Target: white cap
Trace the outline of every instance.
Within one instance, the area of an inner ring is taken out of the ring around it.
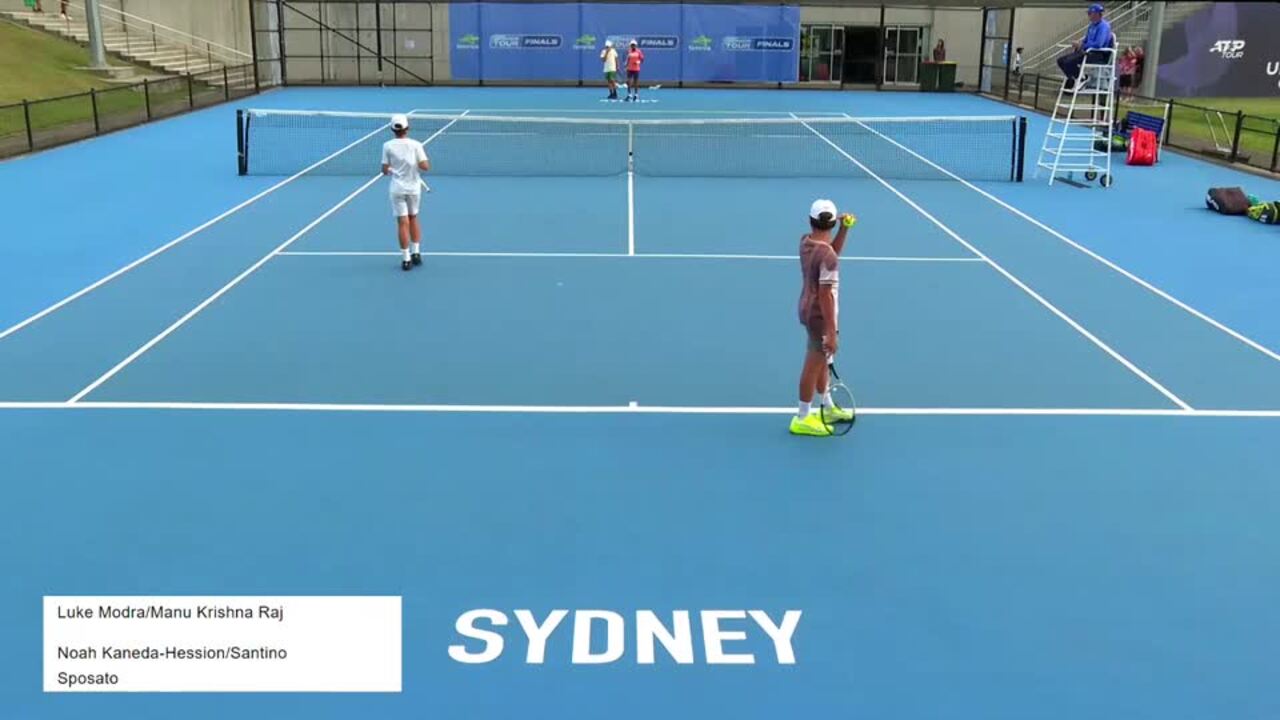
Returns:
[[[396,130],[404,130],[409,128],[409,120],[405,114],[394,114],[391,119],[391,127]]]
[[[810,218],[818,220],[822,213],[829,213],[832,219],[836,218],[838,214],[836,206],[831,200],[825,199],[818,199],[813,202],[810,211]]]
[[[638,45],[637,41],[636,39],[632,39],[631,41],[630,39],[630,45]]]
[[[605,47],[609,47],[609,48],[613,47],[613,41],[611,40],[606,40],[605,43]]]

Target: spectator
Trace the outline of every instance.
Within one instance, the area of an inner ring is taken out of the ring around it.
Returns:
[[[1090,24],[1082,40],[1073,44],[1072,51],[1058,58],[1057,62],[1066,78],[1066,89],[1072,89],[1080,72],[1080,66],[1085,62],[1098,63],[1107,62],[1109,53],[1101,52],[1114,46],[1114,36],[1109,23],[1103,18],[1104,6],[1095,3],[1089,6],[1088,13]]]
[[[71,18],[68,11],[69,4],[69,0],[60,0],[60,15],[61,19],[69,21]]]
[[[43,10],[41,0],[24,0],[24,3],[29,10],[36,13],[43,13]]]
[[[1145,50],[1141,46],[1133,48],[1135,61],[1134,66],[1133,82],[1134,92],[1136,94],[1137,88],[1141,87],[1144,73],[1145,57]]]
[[[1132,96],[1134,85],[1134,76],[1137,62],[1134,48],[1130,47],[1125,50],[1118,61],[1117,66],[1117,70],[1119,78],[1119,91],[1122,96],[1127,98]]]
[[[1019,47],[1015,49],[1012,67],[1013,72],[1015,76],[1021,75],[1022,67],[1022,54],[1023,48]]]
[[[934,62],[944,62],[946,59],[946,48],[943,40],[939,39],[932,52],[932,57]]]
[[[601,54],[601,59],[603,62],[603,69],[609,92],[607,99],[612,100],[617,100],[617,53],[612,40],[606,40],[604,49]]]

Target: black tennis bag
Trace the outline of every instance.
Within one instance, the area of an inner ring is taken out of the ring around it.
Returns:
[[[1208,191],[1206,199],[1206,206],[1210,209],[1225,215],[1243,215],[1248,212],[1250,205],[1250,200],[1241,187],[1224,187],[1222,188],[1213,188]]]

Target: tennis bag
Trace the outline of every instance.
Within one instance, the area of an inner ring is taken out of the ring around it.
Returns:
[[[1131,134],[1128,150],[1127,164],[1137,166],[1151,166],[1156,163],[1158,152],[1158,141],[1155,134],[1151,131],[1139,128],[1134,130]]]
[[[1251,204],[1248,197],[1241,187],[1222,187],[1209,189],[1206,198],[1206,206],[1210,209],[1225,215],[1243,215],[1247,213]]]
[[[1280,201],[1273,201],[1256,204],[1248,208],[1247,215],[1252,219],[1265,224],[1280,224]]]
[[[1094,146],[1095,151],[1100,152],[1123,153],[1127,152],[1128,146],[1128,138],[1122,135],[1112,135],[1109,147],[1108,142],[1105,138],[1096,140]]]

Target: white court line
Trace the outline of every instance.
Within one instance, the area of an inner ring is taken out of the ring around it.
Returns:
[[[293,175],[272,186],[150,252],[119,269],[12,326],[0,333],[0,340],[39,320],[168,250],[271,193],[291,183],[298,178],[380,132],[387,126],[383,126],[353,142]]]
[[[531,252],[460,252],[439,251],[421,253],[425,256],[487,258],[603,258],[737,260],[798,261],[798,256],[788,255],[742,254],[650,253]],[[845,256],[840,260],[860,262],[973,263],[984,263],[983,259],[978,257],[849,256]],[[400,256],[400,252],[390,251],[285,251],[277,254],[283,257],[327,257]]]
[[[649,406],[631,402],[626,405],[489,405],[314,403],[118,401],[50,402],[30,401],[0,402],[0,410],[135,410],[303,412],[484,414],[617,414],[702,415],[750,415],[769,416],[794,414],[795,407],[745,406]],[[867,407],[857,409],[863,416],[1094,417],[1252,418],[1280,418],[1280,410],[1267,410],[1124,408],[1087,408]]]
[[[635,237],[635,178],[634,171],[629,162],[627,177],[627,219],[628,241],[628,255],[633,256],[636,254],[635,250],[636,246]]]
[[[108,371],[81,390],[68,400],[68,404],[74,404],[117,374],[143,354],[167,337],[219,298],[265,264],[274,256],[300,238],[382,178],[380,173],[366,181],[358,188],[335,205],[313,220],[292,236],[230,281]]]
[[[801,123],[848,160],[853,163],[948,235],[984,261],[1004,277],[1117,361],[1183,410],[1192,410],[1191,406],[1169,390],[1128,359],[1085,328],[1073,318],[1050,302],[1021,280],[991,259],[891,184],[875,173],[824,135],[797,117]]]
[[[186,323],[277,255],[357,197],[383,177],[382,173],[378,173],[271,251],[189,311],[180,318],[69,399],[68,404],[74,404],[99,387]],[[431,142],[458,119],[447,124],[426,140],[424,144]],[[378,131],[385,129],[385,124]]]
[[[859,123],[874,133],[903,149],[977,193],[1104,265],[1172,304],[1274,360],[1280,361],[1280,354],[1180,300],[1163,290],[1090,249],[1084,246],[999,198],[876,131],[863,123]]]

